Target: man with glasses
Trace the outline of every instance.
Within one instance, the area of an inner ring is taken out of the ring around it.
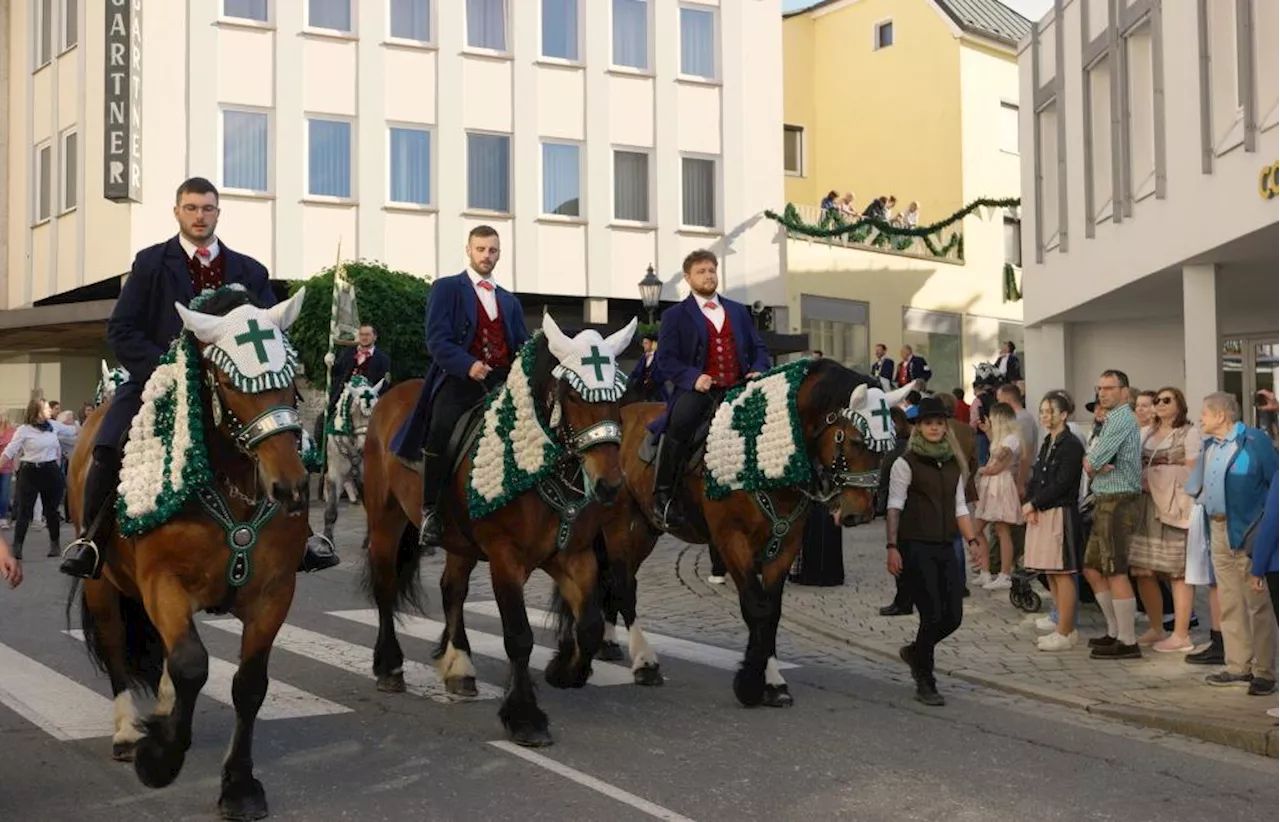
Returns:
[[[116,390],[95,437],[92,462],[85,481],[80,537],[66,548],[60,570],[73,577],[98,578],[109,539],[99,539],[111,521],[109,513],[99,516],[117,488],[124,443],[134,417],[141,408],[143,388],[165,352],[184,328],[174,303],[186,305],[200,292],[229,284],[241,284],[261,307],[269,307],[277,303],[264,265],[221,244],[215,233],[220,212],[218,191],[209,180],[194,176],[178,186],[173,213],[180,229],[176,237],[138,252],[107,325],[107,342],[121,365],[129,371],[129,379]],[[339,560],[328,541],[312,534],[300,570],[315,571],[338,565]]]
[[[1128,400],[1129,380],[1125,373],[1117,370],[1103,371],[1096,388],[1097,405],[1105,411],[1105,419],[1097,439],[1085,458],[1085,472],[1090,479],[1093,502],[1093,527],[1086,547],[1084,572],[1107,622],[1107,634],[1089,640],[1093,659],[1134,659],[1142,656],[1135,634],[1136,604],[1134,592],[1128,576],[1128,542],[1135,529],[1141,490],[1141,452],[1140,427]]]

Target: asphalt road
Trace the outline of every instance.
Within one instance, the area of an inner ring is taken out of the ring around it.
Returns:
[[[745,638],[745,632],[720,600],[668,583],[670,545],[646,566],[641,601],[649,631],[704,644],[662,655],[667,684],[647,689],[627,683],[628,669],[599,666],[598,683],[573,691],[538,688],[557,743],[527,759],[505,748],[494,697],[505,681],[505,662],[477,654],[483,698],[462,704],[433,699],[428,676],[411,668],[406,674],[413,694],[377,693],[364,660],[374,636],[354,563],[303,580],[290,618],[288,640],[272,657],[273,716],[257,725],[255,763],[277,820],[719,820],[1008,820],[1043,819],[1203,820],[1274,818],[1278,787],[1275,761],[943,680],[948,706],[934,710],[914,703],[904,670],[797,634],[781,636],[780,657],[798,666],[784,671],[797,702],[793,709],[743,709],[732,699],[729,666]],[[203,820],[216,818],[219,770],[234,718],[225,681],[213,676],[201,699],[185,770],[173,786],[156,792],[140,786],[130,765],[110,761],[108,682],[93,671],[78,640],[64,633],[66,584],[51,560],[31,559],[23,588],[0,595],[0,819],[30,822],[49,820]],[[236,636],[196,616],[217,673],[231,671],[237,657]],[[468,627],[476,646],[501,633],[497,619],[485,614],[488,586],[474,585]],[[408,658],[430,666],[435,629],[401,636]],[[436,607],[438,557],[424,564],[424,577]],[[547,585],[541,575],[531,582],[530,605],[545,606]],[[359,540],[343,539],[343,556],[356,557]],[[538,644],[550,648],[549,634],[539,630]]]

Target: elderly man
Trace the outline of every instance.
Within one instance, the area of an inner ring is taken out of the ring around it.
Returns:
[[[1134,659],[1142,656],[1135,634],[1136,605],[1134,592],[1128,576],[1128,542],[1135,529],[1141,489],[1141,449],[1139,425],[1129,401],[1129,381],[1126,373],[1116,370],[1103,371],[1096,388],[1098,406],[1106,411],[1098,438],[1085,458],[1085,473],[1089,476],[1094,503],[1093,525],[1086,548],[1084,572],[1107,622],[1107,634],[1089,640],[1093,659]]]
[[[1277,625],[1267,592],[1251,586],[1251,549],[1270,494],[1270,483],[1277,470],[1276,450],[1265,433],[1240,422],[1240,408],[1233,394],[1215,393],[1205,397],[1199,423],[1205,436],[1202,455],[1187,481],[1186,490],[1202,504],[1208,524],[1213,566],[1222,610],[1222,630],[1226,663],[1224,671],[1207,676],[1206,683],[1218,686],[1247,685],[1249,695],[1266,696],[1276,693]],[[1204,523],[1192,523],[1192,527],[1204,527]]]

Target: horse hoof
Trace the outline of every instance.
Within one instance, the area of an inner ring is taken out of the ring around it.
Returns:
[[[447,694],[454,696],[471,698],[478,696],[478,691],[475,676],[465,676],[446,679],[445,683]],[[403,680],[401,680],[401,690],[403,690]]]
[[[658,664],[649,664],[633,670],[633,676],[635,684],[640,686],[651,687],[659,686],[663,685],[665,680]]]
[[[219,811],[221,818],[238,822],[245,820],[259,820],[268,816],[268,808],[263,787],[257,779],[251,778],[247,785],[234,784],[224,787],[218,802]]]
[[[733,688],[735,696],[744,707],[755,707],[761,705],[765,696],[765,686],[763,671],[752,673],[740,668],[734,677]]]
[[[768,707],[783,708],[792,707],[794,704],[794,699],[790,694],[787,684],[776,686],[766,684],[764,700],[763,704]]]
[[[162,743],[147,735],[136,742],[134,753],[134,762],[135,772],[141,783],[147,787],[155,789],[166,787],[176,779],[182,768],[186,753],[181,751],[172,754]]]
[[[135,741],[128,742],[117,742],[113,743],[111,757],[114,760],[120,762],[134,762]]]
[[[624,653],[619,643],[615,642],[605,642],[597,652],[596,658],[602,661],[615,662],[624,660]]]
[[[406,691],[403,673],[387,674],[377,676],[376,686],[379,691],[387,693],[402,693]]]
[[[548,729],[528,726],[524,727],[509,729],[510,740],[521,747],[537,748],[546,747],[553,745],[553,739]]]

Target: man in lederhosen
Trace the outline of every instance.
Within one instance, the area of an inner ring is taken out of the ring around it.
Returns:
[[[657,520],[673,528],[683,521],[673,501],[673,489],[688,456],[688,440],[730,387],[745,380],[757,377],[770,366],[769,354],[746,306],[718,295],[718,259],[710,250],[694,250],[683,261],[684,278],[692,293],[683,301],[664,312],[659,334],[657,361],[658,379],[674,384],[666,414],[649,425],[650,431],[662,435],[656,467],[653,506]]]
[[[97,578],[101,573],[108,541],[94,542],[110,518],[107,513],[95,529],[99,513],[115,496],[123,449],[133,418],[141,408],[143,388],[162,357],[184,328],[174,302],[186,305],[203,290],[240,283],[260,306],[269,307],[277,303],[265,267],[254,259],[227,248],[215,235],[220,209],[217,188],[205,178],[191,177],[178,187],[174,211],[179,227],[179,235],[138,252],[107,325],[107,342],[120,364],[128,370],[129,378],[116,391],[96,435],[91,465],[85,481],[81,537],[66,547],[60,571],[74,577]],[[319,571],[339,564],[339,559],[323,536],[310,535],[300,571]]]
[[[504,383],[518,349],[529,337],[520,300],[493,280],[493,272],[500,257],[500,240],[496,229],[482,225],[470,231],[466,251],[470,267],[465,271],[433,283],[426,310],[426,342],[431,361],[415,411],[391,444],[398,458],[413,468],[422,459],[423,483],[423,512],[419,543],[423,549],[440,545],[443,532],[437,506],[449,468],[444,455],[453,431],[462,415],[482,400],[487,390]]]

